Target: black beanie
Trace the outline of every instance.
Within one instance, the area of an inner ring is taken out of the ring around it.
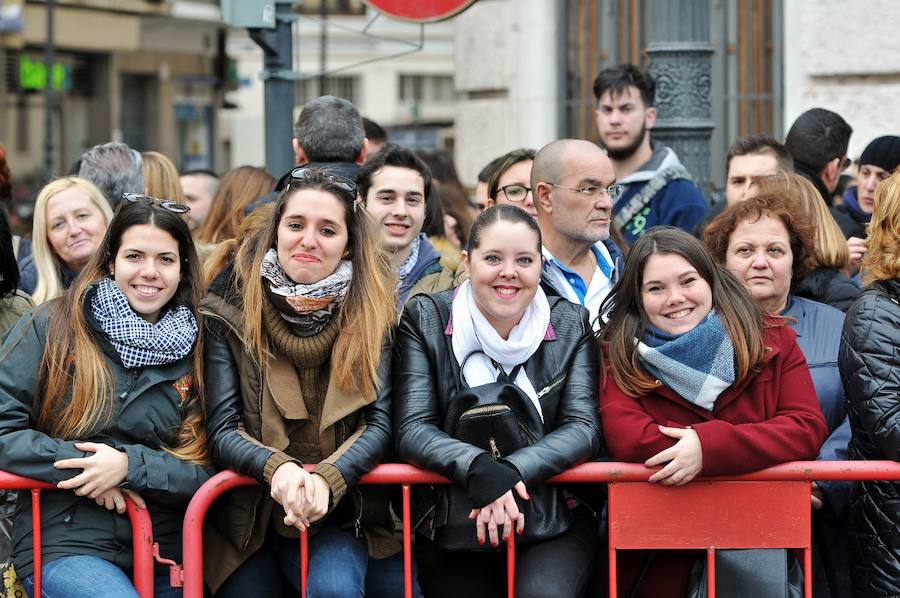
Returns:
[[[882,136],[872,141],[863,151],[859,161],[859,165],[875,165],[891,174],[900,162],[900,137],[896,136]]]

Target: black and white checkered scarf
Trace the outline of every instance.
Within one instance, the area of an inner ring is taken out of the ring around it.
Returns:
[[[198,332],[198,325],[192,312],[188,307],[181,305],[169,310],[155,323],[150,323],[132,309],[126,297],[111,278],[105,277],[96,284],[96,291],[91,299],[92,315],[117,351],[125,368],[131,368],[167,364],[178,360],[189,354],[194,345]]]

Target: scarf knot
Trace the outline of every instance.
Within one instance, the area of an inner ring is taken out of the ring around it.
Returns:
[[[717,313],[712,309],[704,321],[691,330],[679,335],[671,335],[653,326],[649,326],[642,340],[635,339],[641,363],[649,373],[686,400],[712,412],[717,397],[735,382],[734,355],[734,346]]]
[[[451,342],[454,355],[460,366],[463,382],[472,387],[496,382],[501,376],[509,376],[517,366],[524,364],[538,349],[544,340],[550,323],[550,306],[544,291],[538,286],[535,296],[516,325],[511,330],[507,339],[503,339],[486,318],[476,304],[471,282],[467,280],[458,289],[452,305],[453,332]],[[512,382],[528,395],[543,421],[542,409],[536,391],[522,366]]]
[[[261,271],[268,297],[283,319],[289,323],[293,331],[299,336],[312,336],[324,329],[343,302],[348,292],[353,273],[352,263],[348,260],[341,260],[335,272],[317,282],[308,284],[299,284],[290,279],[279,262],[276,249],[269,249],[262,262]]]
[[[168,309],[156,323],[150,323],[134,311],[119,286],[107,276],[96,283],[90,306],[92,315],[117,352],[124,366],[130,368],[168,364],[183,358],[189,354],[195,344],[199,326],[191,309],[183,305]]]

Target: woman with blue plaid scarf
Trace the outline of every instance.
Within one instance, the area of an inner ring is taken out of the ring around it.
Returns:
[[[656,227],[638,240],[631,250],[622,275],[600,310],[606,323],[600,333],[605,355],[605,381],[601,389],[601,420],[610,456],[616,460],[661,467],[648,481],[680,487],[701,474],[709,476],[739,474],[761,469],[783,462],[816,458],[827,431],[810,374],[794,332],[781,320],[769,319],[741,284],[693,236],[672,227]],[[632,588],[632,596],[682,596],[696,555],[686,551],[638,552],[623,555],[619,562],[620,588]]]
[[[154,534],[163,554],[180,561],[180,530],[185,508],[194,492],[210,477],[205,438],[198,308],[202,285],[197,258],[184,215],[186,206],[141,196],[122,203],[96,253],[65,295],[22,317],[10,331],[0,351],[0,452],[4,470],[54,484],[60,489],[42,494],[42,597],[137,597],[126,572],[132,568],[131,528],[125,513],[126,494],[150,511]],[[26,491],[20,495],[14,520],[13,565],[28,594],[34,594],[30,500]],[[163,570],[156,580],[156,596],[177,596]]]

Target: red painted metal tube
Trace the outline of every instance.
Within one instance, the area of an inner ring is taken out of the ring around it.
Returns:
[[[184,598],[203,598],[203,570],[202,551],[203,535],[202,531],[203,521],[210,506],[222,493],[237,487],[257,485],[257,481],[251,478],[241,476],[233,471],[223,471],[214,476],[204,484],[195,494],[187,508],[183,525],[183,533],[184,585],[183,594]]]
[[[306,530],[300,534],[300,554],[301,558],[300,567],[301,598],[306,598],[307,594],[308,576],[308,549],[308,532]]]
[[[154,594],[153,556],[152,551],[153,540],[151,519],[147,510],[138,508],[131,498],[126,496],[126,506],[133,533],[133,559],[134,573],[133,582],[138,593],[143,598],[152,598]],[[32,502],[32,520],[34,579],[35,594],[40,596],[42,572],[40,509],[40,490],[57,490],[55,485],[6,472],[0,470],[0,489],[13,490],[31,490]]]
[[[900,463],[892,461],[804,461],[781,464],[761,471],[738,475],[699,479],[719,481],[801,481],[900,480]],[[235,487],[257,485],[257,481],[226,470],[216,475],[197,492],[187,510],[183,529],[184,555],[185,598],[203,598],[202,570],[202,522],[208,508],[219,495]],[[614,462],[585,463],[552,478],[549,482],[589,483],[622,482],[645,482],[656,469],[647,468],[642,465]],[[447,479],[432,472],[404,464],[382,464],[361,478],[360,484],[437,484],[450,483]],[[406,562],[410,560],[411,540],[409,525],[404,525],[404,557],[405,575],[404,584],[407,597],[411,592],[411,566]],[[404,521],[409,522],[407,495],[404,491]],[[616,582],[613,572],[610,587]],[[307,464],[306,469],[310,470],[315,466]],[[615,561],[614,555],[610,555],[611,562]]]
[[[402,490],[403,545],[404,565],[404,594],[405,598],[412,598],[412,557],[411,552],[412,548],[411,543],[411,488],[409,484],[402,484]]]

